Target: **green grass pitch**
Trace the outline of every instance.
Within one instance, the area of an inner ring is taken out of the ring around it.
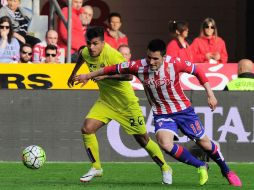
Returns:
[[[221,176],[219,169],[214,163],[210,163],[209,180],[207,184],[202,187],[198,185],[198,174],[196,168],[179,163],[170,163],[173,169],[173,184],[169,186],[161,184],[161,174],[159,169],[154,163],[103,163],[104,174],[103,177],[98,177],[88,183],[83,183],[79,182],[79,177],[85,173],[90,168],[90,164],[86,163],[55,163],[47,162],[42,168],[35,170],[26,168],[22,163],[6,162],[0,162],[0,190],[105,190],[109,189],[122,190],[162,190],[166,189],[171,190],[194,190],[201,189],[201,190],[238,189],[229,185],[225,178]],[[242,180],[243,185],[242,189],[250,190],[254,189],[254,179],[253,175],[254,169],[254,163],[230,163],[231,169],[235,170]]]

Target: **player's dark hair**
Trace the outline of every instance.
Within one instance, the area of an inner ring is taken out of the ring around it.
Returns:
[[[120,20],[121,22],[121,17],[120,13],[114,12],[110,13],[110,14],[108,18],[108,22],[110,23],[111,22],[111,18],[114,17],[118,17]]]
[[[89,41],[90,41],[94,38],[100,37],[99,38],[102,40],[100,41],[104,41],[104,28],[100,26],[92,26],[94,27],[89,27],[86,33],[86,40]]]
[[[164,56],[166,52],[166,45],[164,41],[160,39],[155,39],[151,41],[150,41],[147,47],[147,49],[153,52],[159,51],[160,52],[162,56]]]

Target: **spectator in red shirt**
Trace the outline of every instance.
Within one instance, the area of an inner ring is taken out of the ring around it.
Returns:
[[[194,55],[194,62],[199,63],[204,63],[204,62],[213,64],[214,63],[227,63],[228,59],[228,56],[225,43],[223,39],[218,36],[218,33],[216,24],[213,18],[206,18],[203,22],[201,26],[200,33],[199,37],[196,38],[191,45]]]
[[[175,57],[179,57],[184,60],[188,60],[192,62],[193,60],[193,56],[190,47],[189,43],[185,40],[187,39],[189,30],[188,23],[183,21],[170,21],[169,25],[169,29],[172,39],[168,44],[167,46],[167,50],[166,51],[168,55]]]
[[[84,38],[82,27],[82,23],[79,16],[80,16],[80,10],[82,6],[83,2],[83,0],[73,0],[72,3],[72,26],[71,30],[72,36],[71,50],[72,58],[72,62],[75,62],[77,57],[77,53],[80,47],[84,45],[86,45],[85,36]],[[62,20],[59,19],[58,22],[58,32],[59,36],[58,45],[63,48],[67,51],[67,40],[68,35],[67,30]],[[62,10],[62,13],[66,19],[67,21],[68,15],[68,7],[64,7]],[[67,55],[66,52],[65,55]]]
[[[121,15],[118,13],[111,13],[109,16],[108,20],[109,24],[109,28],[104,32],[105,43],[106,42],[112,47],[116,49],[118,49],[120,45],[124,45],[122,44],[128,45],[128,40],[127,36],[120,31],[121,26],[122,24],[121,19]]]

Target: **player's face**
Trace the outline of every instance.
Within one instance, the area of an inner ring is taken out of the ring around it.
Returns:
[[[146,60],[149,65],[151,70],[155,71],[159,69],[163,62],[163,56],[162,56],[160,51],[155,51],[155,52],[148,50],[147,51],[147,55]]]
[[[95,37],[97,38],[93,38],[91,41],[87,41],[87,46],[89,53],[91,57],[95,57],[99,56],[103,49],[105,42],[100,39],[100,37]]]

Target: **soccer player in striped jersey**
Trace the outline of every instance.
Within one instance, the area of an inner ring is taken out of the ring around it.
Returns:
[[[155,162],[160,166],[162,173],[162,182],[165,184],[172,184],[172,172],[170,166],[168,166],[158,145],[148,136],[143,115],[140,107],[138,103],[138,99],[135,95],[133,90],[128,80],[131,80],[132,76],[130,75],[121,75],[107,76],[96,80],[99,87],[100,95],[98,99],[93,106],[86,117],[82,129],[83,139],[87,154],[92,163],[92,166],[90,170],[80,178],[80,182],[87,182],[91,180],[95,177],[102,176],[103,172],[99,156],[99,148],[97,139],[95,134],[99,129],[112,120],[114,120],[118,122],[128,134],[133,135],[135,139],[148,153]],[[83,63],[86,63],[91,72],[107,66],[123,62],[125,60],[121,53],[114,49],[106,43],[104,41],[104,32],[103,27],[92,27],[87,30],[86,36],[87,42],[87,46],[82,50],[74,69],[68,81],[69,86],[74,86],[74,76]]]
[[[230,184],[234,186],[242,186],[241,181],[237,175],[232,171],[230,170],[221,153],[214,142],[210,140],[206,134],[201,122],[199,118],[194,111],[189,100],[185,95],[181,87],[179,79],[181,72],[192,74],[196,76],[205,89],[208,99],[208,104],[212,111],[216,108],[217,100],[203,71],[197,66],[188,61],[183,61],[178,58],[174,58],[168,55],[165,55],[166,49],[165,43],[159,39],[155,39],[150,42],[147,49],[147,55],[145,59],[134,61],[126,62],[116,65],[110,66],[88,74],[82,74],[75,77],[76,82],[86,84],[88,80],[101,75],[122,74],[132,74],[138,77],[143,84],[149,102],[152,107],[154,118],[156,138],[160,146],[165,152],[167,154],[179,161],[193,166],[197,168],[200,174],[199,185],[203,185],[208,181],[207,169],[207,165],[203,162],[197,159],[186,149],[180,145],[175,144],[173,140],[178,138],[178,128],[187,136],[194,141],[217,163],[220,168],[222,173],[227,179]]]

